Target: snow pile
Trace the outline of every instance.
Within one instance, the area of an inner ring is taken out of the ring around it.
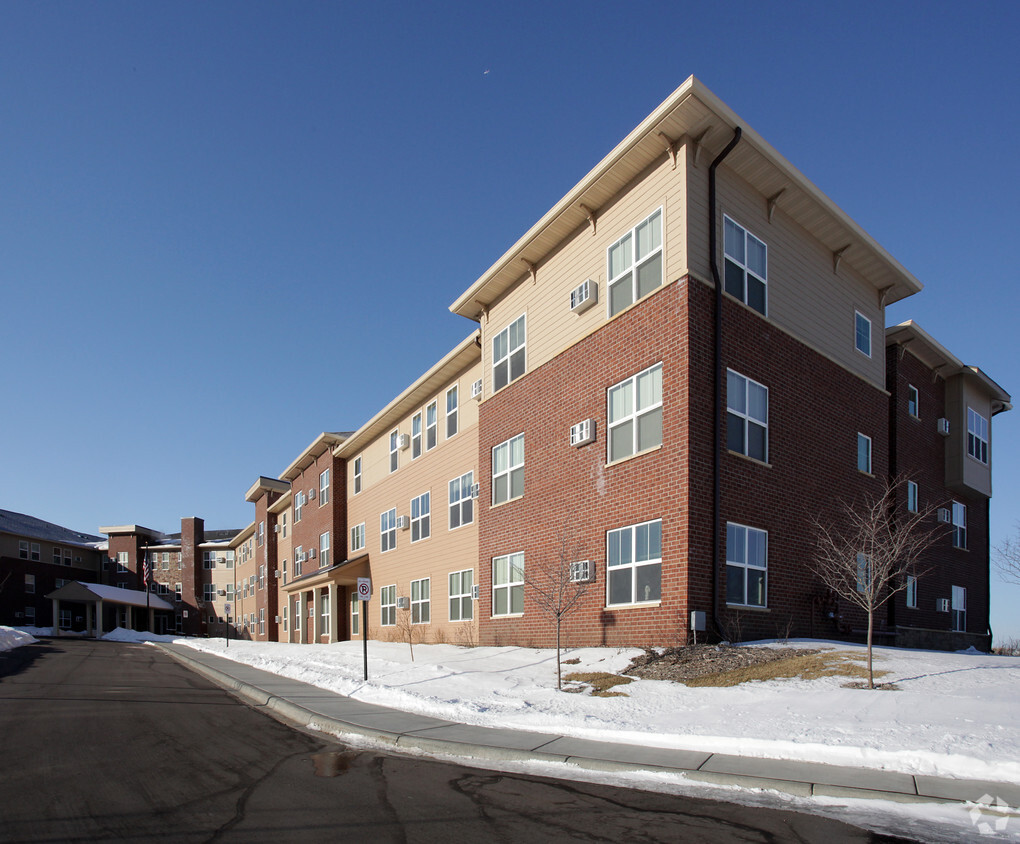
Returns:
[[[175,635],[164,635],[147,632],[142,632],[121,628],[117,628],[105,634],[101,638],[108,641],[123,642],[132,642],[136,643],[145,642],[171,642],[178,641],[179,637]]]
[[[417,645],[412,663],[407,644],[369,642],[369,682],[363,680],[361,642],[312,645],[236,641],[181,639],[181,643],[368,702],[455,721],[641,745],[867,767],[911,773],[1020,783],[1020,723],[1015,714],[1015,700],[1020,691],[1020,659],[997,656],[876,648],[876,669],[888,672],[880,682],[897,684],[899,691],[845,688],[843,677],[755,682],[728,688],[692,688],[665,681],[640,679],[617,689],[628,696],[607,698],[557,692],[555,652],[543,649]],[[595,648],[566,651],[563,658],[580,660],[563,672],[622,672],[639,650]],[[799,640],[790,644],[864,653],[863,647],[841,643]]]
[[[0,652],[12,650],[18,647],[36,642],[38,640],[30,633],[22,630],[4,626],[0,626]]]

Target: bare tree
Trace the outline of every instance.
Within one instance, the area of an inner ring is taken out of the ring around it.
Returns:
[[[1004,540],[995,548],[995,564],[1001,579],[1006,582],[1020,584],[1020,524],[1018,522],[1016,536]]]
[[[420,640],[424,637],[424,625],[413,621],[411,609],[398,609],[395,623],[396,627],[396,631],[401,640],[407,642],[409,646],[411,659],[414,663],[413,645],[416,638]]]
[[[561,654],[561,630],[564,619],[575,609],[590,585],[594,569],[590,560],[584,559],[583,547],[574,540],[572,532],[568,529],[561,537],[560,546],[556,555],[529,561],[523,573],[523,581],[531,599],[539,610],[554,621],[556,632],[557,688],[562,689]]]
[[[919,570],[919,559],[941,533],[933,517],[935,505],[913,512],[895,506],[897,495],[907,484],[905,477],[885,482],[880,494],[866,494],[860,502],[840,501],[837,516],[829,521],[816,516],[812,521],[816,536],[816,554],[810,565],[815,574],[835,593],[865,611],[868,619],[867,645],[869,688],[874,688],[873,661],[874,613],[895,594],[907,588],[909,577],[918,577],[925,572]]]

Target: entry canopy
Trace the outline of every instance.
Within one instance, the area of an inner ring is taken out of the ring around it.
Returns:
[[[173,610],[174,606],[156,595],[138,590],[131,590],[112,586],[74,581],[66,584],[44,596],[50,599],[82,603],[96,603],[100,602],[137,607],[148,607],[155,610]]]

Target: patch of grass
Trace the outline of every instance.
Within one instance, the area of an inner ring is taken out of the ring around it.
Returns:
[[[625,692],[611,691],[614,686],[630,684],[634,679],[604,672],[574,672],[564,676],[563,680],[569,683],[586,684],[592,688],[591,696],[608,697],[627,696]],[[580,691],[580,689],[567,689],[567,691]]]
[[[689,687],[731,687],[746,682],[779,679],[805,679],[809,680],[836,676],[866,681],[868,676],[866,661],[862,664],[859,660],[866,660],[866,655],[845,651],[829,651],[803,655],[756,665],[752,665],[683,681]],[[889,672],[876,670],[873,675],[877,678],[883,676]]]
[[[570,665],[576,665],[580,663],[580,658],[572,658],[570,659],[563,660],[563,664]]]

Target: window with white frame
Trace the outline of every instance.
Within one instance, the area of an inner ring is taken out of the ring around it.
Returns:
[[[40,543],[30,543],[30,559],[33,561],[41,561],[41,552]]]
[[[228,569],[233,569],[235,561],[235,551],[232,549],[225,551],[225,567]]]
[[[857,437],[857,467],[859,471],[869,474],[872,474],[872,441],[870,437],[858,432]]]
[[[394,626],[396,623],[396,584],[380,588],[380,618],[381,626]]]
[[[330,532],[321,533],[319,540],[319,568],[325,568],[329,567],[331,563],[330,542]]]
[[[326,468],[319,476],[319,507],[323,506],[329,502],[330,498],[330,469]]]
[[[24,574],[24,594],[35,594],[35,575],[31,574]]]
[[[492,616],[520,615],[524,613],[524,552],[520,552],[492,558]]]
[[[659,601],[661,596],[661,519],[607,531],[607,606],[617,606]]]
[[[303,546],[299,545],[294,552],[295,561],[294,564],[294,577],[296,578],[302,576],[303,564]]]
[[[60,547],[53,547],[53,564],[58,565],[62,565],[62,553]]]
[[[430,492],[426,492],[410,500],[410,526],[412,543],[425,539],[430,536]]]
[[[34,626],[36,615],[36,608],[33,606],[26,606],[24,611],[25,621],[27,626]]]
[[[215,591],[216,593],[215,584],[207,583],[203,585],[203,601],[207,602],[211,602],[215,600]]]
[[[183,595],[183,587],[182,583],[178,582],[174,584],[174,588],[175,596],[174,595],[175,602],[181,602]]]
[[[206,570],[211,570],[216,568],[216,561],[215,552],[207,550],[203,552],[203,568]]]
[[[608,309],[610,318],[661,286],[663,281],[662,212],[661,207],[609,247],[607,253],[608,291]]]
[[[156,583],[157,589],[157,594],[161,596],[169,594],[169,585],[162,582]]]
[[[763,462],[768,462],[768,388],[732,370],[727,370],[727,448],[731,451],[748,456]]]
[[[304,492],[299,491],[294,494],[294,522],[295,524],[301,521],[304,502]]]
[[[266,631],[265,628],[265,608],[260,608],[259,611],[258,627],[258,631],[259,635],[264,635]]]
[[[233,601],[234,597],[235,588],[233,583],[227,583],[225,586],[225,597],[227,601]]]
[[[966,588],[954,585],[952,589],[951,607],[952,611],[952,630],[956,632],[966,632],[967,627],[966,622]]]
[[[412,624],[426,624],[430,622],[430,578],[411,580],[410,608]]]
[[[264,544],[265,530],[265,524],[264,520],[259,522],[258,527],[257,540],[257,544],[260,548]]]
[[[727,522],[726,562],[727,566],[727,603],[734,605],[762,607],[767,606],[767,532],[756,528]]]
[[[281,538],[287,538],[287,514],[285,510],[284,512],[280,513],[279,519],[279,523],[281,528]]]
[[[289,607],[285,604],[282,609],[282,628],[284,633],[288,632],[289,626]]]
[[[263,564],[258,567],[258,589],[265,589],[266,583],[266,565]]]
[[[863,553],[857,553],[856,562],[857,560],[856,589],[858,593],[864,593],[871,588],[871,579],[872,575],[870,559]]]
[[[359,524],[351,527],[350,549],[352,553],[363,550],[366,544],[365,522]]]
[[[283,558],[281,564],[282,585],[286,585],[288,581],[288,562],[286,558]]]
[[[906,579],[905,599],[907,608],[917,608],[918,602],[918,578],[909,574]]]
[[[449,618],[450,622],[473,620],[473,568],[450,573],[448,578],[449,584]]]
[[[357,456],[354,461],[353,476],[353,494],[359,494],[362,489],[362,456]]]
[[[24,540],[19,540],[19,557],[22,559],[29,559],[29,542]]]
[[[526,315],[522,315],[493,337],[492,346],[493,367],[492,375],[494,392],[504,387],[524,374],[526,363]]]
[[[662,364],[659,363],[609,388],[607,392],[607,413],[609,425],[608,447],[608,461],[613,462],[659,446],[662,442]]]
[[[446,391],[446,438],[448,439],[454,436],[458,430],[458,386],[454,385]]]
[[[750,307],[764,315],[767,311],[767,245],[726,215],[724,221],[724,246],[725,266],[724,290]]]
[[[907,395],[908,413],[911,417],[918,418],[919,416],[919,394],[917,388],[912,385],[908,385]]]
[[[871,358],[871,321],[858,311],[855,311],[855,349]]]
[[[169,570],[170,564],[170,556],[169,552],[161,552],[161,566],[162,570]],[[232,558],[233,554],[233,551],[227,551],[228,558]]]
[[[953,546],[962,549],[967,549],[967,518],[966,513],[967,509],[965,505],[956,501],[952,501]]]
[[[435,399],[427,405],[425,413],[425,445],[427,451],[436,447],[438,440],[438,405]]]
[[[917,513],[919,507],[918,494],[919,492],[917,483],[911,481],[907,481],[907,508],[909,512]]]
[[[128,571],[129,561],[129,557],[128,552],[120,551],[122,552],[117,552],[117,561],[118,573],[124,573]]]
[[[497,505],[522,496],[524,492],[524,435],[520,434],[494,447],[492,451],[492,504]]]
[[[72,554],[70,550],[65,549],[64,552],[63,566],[72,566]]]
[[[396,508],[392,508],[380,515],[380,529],[381,551],[385,552],[396,548]]]
[[[356,592],[352,592],[350,599],[350,617],[351,635],[354,636],[360,635],[360,602]]]
[[[62,629],[70,629],[72,624],[72,612],[68,609],[61,609],[59,612],[59,627]]]
[[[455,529],[473,522],[473,500],[472,496],[473,478],[473,471],[449,481],[449,529]]]
[[[412,417],[411,436],[411,458],[414,459],[420,456],[423,450],[423,443],[422,412],[420,411]]]
[[[320,629],[323,633],[327,633],[330,629],[330,617],[331,611],[330,596],[328,590],[322,590],[320,597],[320,620],[321,624]]]
[[[984,464],[988,464],[988,441],[989,435],[988,420],[968,406],[967,413],[967,454]]]
[[[393,430],[389,436],[389,472],[392,473],[397,470],[399,463],[399,438],[400,440],[399,430]]]

